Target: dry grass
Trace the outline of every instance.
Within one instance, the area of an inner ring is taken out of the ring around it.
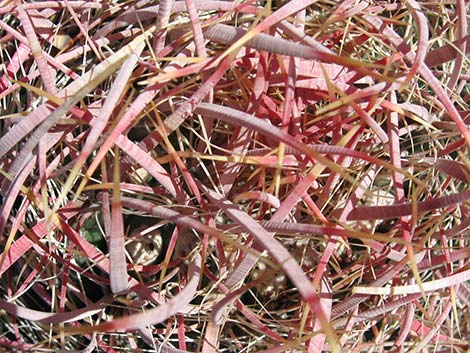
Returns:
[[[469,226],[470,134],[467,125],[470,112],[468,6],[465,2],[319,1],[84,1],[67,0],[34,2],[2,1],[0,8],[0,147],[1,189],[0,228],[2,235],[0,265],[0,351],[163,352],[467,352],[470,348]]]

